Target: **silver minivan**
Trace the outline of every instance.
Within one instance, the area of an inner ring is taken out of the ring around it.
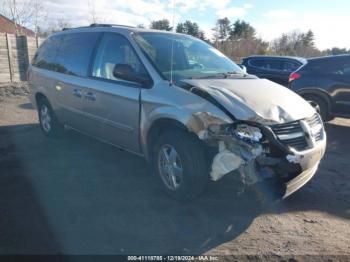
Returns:
[[[262,184],[273,184],[282,197],[286,197],[308,182],[316,172],[326,147],[326,136],[321,118],[307,102],[290,90],[268,80],[249,75],[227,57],[210,45],[196,38],[187,35],[121,26],[95,24],[91,26],[64,30],[49,37],[37,51],[28,72],[32,103],[37,107],[41,129],[49,137],[58,136],[68,127],[146,158],[151,164],[165,191],[179,200],[190,199],[202,193],[209,180],[217,181],[225,176],[236,176],[244,188]]]

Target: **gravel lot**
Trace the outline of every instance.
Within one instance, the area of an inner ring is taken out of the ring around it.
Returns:
[[[261,206],[248,194],[237,195],[230,177],[211,183],[202,198],[186,205],[177,203],[163,195],[145,161],[141,158],[70,131],[60,140],[49,140],[42,135],[37,122],[37,117],[26,97],[26,89],[22,84],[12,87],[0,85],[0,254],[178,254],[200,254],[225,255],[224,259],[254,260],[267,258],[278,261],[288,258],[311,261],[327,260],[324,256],[332,256],[333,261],[347,261],[350,256],[350,120],[338,118],[326,124],[328,139],[327,152],[317,174],[309,184],[286,200],[273,205]]]

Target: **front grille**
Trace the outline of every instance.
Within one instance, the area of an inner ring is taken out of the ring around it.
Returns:
[[[271,126],[272,130],[283,144],[289,147],[293,148],[298,151],[301,151],[309,148],[309,144],[304,130],[299,120],[287,123],[283,124],[279,124]],[[307,124],[311,130],[316,129],[316,133],[313,133],[313,138],[314,136],[316,142],[323,139],[323,131],[321,118],[317,113],[310,118],[304,119]],[[321,124],[321,129],[316,128]]]
[[[322,121],[321,118],[319,114],[315,114],[310,118],[306,119],[306,121],[310,127],[311,129],[317,127],[319,125],[323,126],[322,125]],[[315,140],[316,142],[322,140],[323,138],[323,128],[321,128],[315,133],[314,134]]]
[[[304,150],[308,148],[308,144],[305,136],[301,136],[301,137],[291,139],[287,139],[282,141],[285,145],[293,148],[298,151],[300,151]]]

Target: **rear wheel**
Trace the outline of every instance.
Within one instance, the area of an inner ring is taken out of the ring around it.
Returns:
[[[64,126],[58,122],[57,118],[49,102],[46,98],[41,98],[38,102],[38,113],[39,121],[41,129],[46,136],[51,137],[56,137],[60,136],[63,132],[64,128]]]
[[[316,95],[312,95],[307,94],[303,95],[303,98],[310,103],[310,104],[320,115],[323,121],[328,121],[330,118],[330,113],[328,109],[328,105],[326,101],[322,98]]]
[[[163,189],[172,197],[178,200],[191,200],[200,194],[204,189],[209,179],[203,149],[198,140],[193,136],[184,131],[176,130],[171,131],[167,131],[161,134],[155,145],[152,158],[152,162],[154,170],[158,177]]]

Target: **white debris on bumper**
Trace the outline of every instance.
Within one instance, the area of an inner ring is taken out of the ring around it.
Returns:
[[[224,142],[220,140],[219,145],[219,152],[214,158],[210,175],[212,180],[215,181],[219,180],[222,177],[226,174],[231,172],[239,168],[244,162],[244,160],[239,156],[233,153],[227,149]]]

